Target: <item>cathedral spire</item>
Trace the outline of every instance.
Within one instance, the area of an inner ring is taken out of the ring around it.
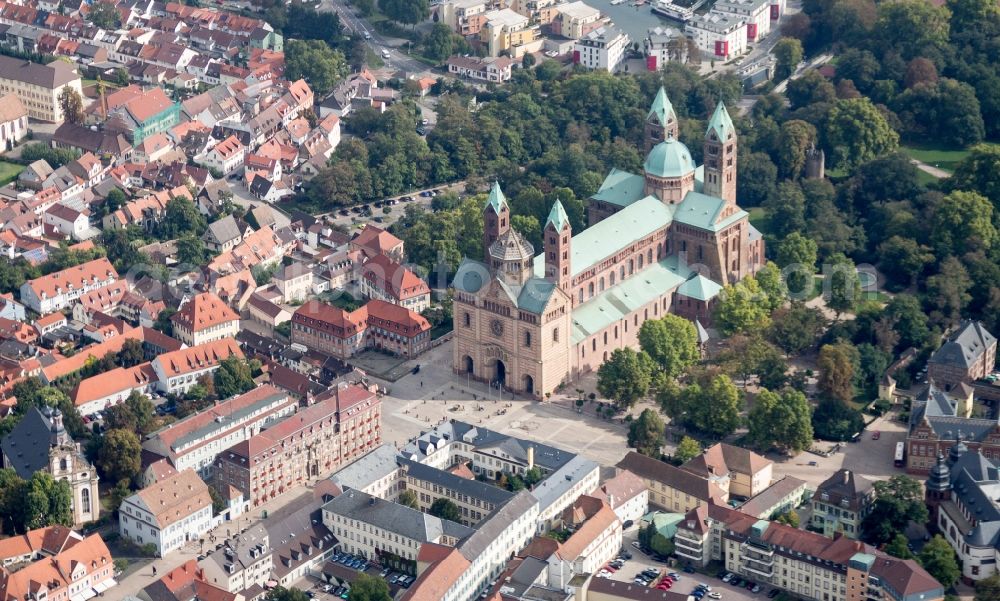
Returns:
[[[552,206],[545,225],[545,229],[552,225],[556,232],[562,232],[564,228],[569,226],[569,219],[560,200],[557,198]]]
[[[571,224],[562,204],[557,198],[553,204],[543,230],[543,243],[545,271],[545,277],[569,295],[572,278],[571,267],[571,253],[572,235]]]
[[[498,182],[494,181],[488,196],[485,208],[491,208],[498,216],[506,206],[507,208],[507,202]]]
[[[676,113],[663,87],[660,87],[648,113],[644,127],[646,141],[645,148],[647,152],[658,143],[671,139],[677,139],[679,134],[679,127]]]
[[[735,128],[724,103],[720,101],[710,119],[704,140],[704,169],[703,192],[707,195],[723,199],[732,206],[736,205],[737,136]]]
[[[709,122],[706,137],[714,132],[718,140],[723,141],[727,140],[731,135],[735,137],[735,128],[724,103],[720,100]]]

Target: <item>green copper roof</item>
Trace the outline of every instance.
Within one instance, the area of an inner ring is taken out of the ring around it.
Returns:
[[[687,194],[675,212],[673,217],[675,221],[713,232],[718,231],[747,216],[746,210],[738,209],[730,216],[720,219],[721,214],[726,205],[725,201],[719,198],[692,191]]]
[[[646,172],[658,177],[675,178],[684,176],[694,171],[695,165],[688,149],[681,141],[674,139],[669,139],[656,145],[650,152],[643,166]]]
[[[511,286],[496,278],[492,278],[487,265],[479,261],[465,258],[459,266],[452,283],[455,289],[466,293],[475,294],[485,292],[491,281],[502,290],[514,304],[517,308],[541,315],[556,289],[555,284],[543,278],[531,278],[522,286]]]
[[[670,223],[675,206],[666,205],[653,196],[647,196],[577,234],[572,237],[572,252],[571,256],[572,276],[578,275],[616,252],[666,226]],[[537,277],[545,277],[544,253],[534,258],[534,272]]]
[[[677,290],[678,294],[701,301],[708,301],[717,296],[722,291],[722,286],[706,277],[698,274],[684,282]]]
[[[595,200],[605,202],[619,206],[626,207],[645,196],[644,187],[645,181],[643,176],[612,168],[597,192],[591,198]]]
[[[651,303],[670,290],[677,288],[690,274],[690,268],[682,264],[674,257],[668,257],[662,261],[648,265],[635,275],[626,279],[573,309],[572,316],[573,321],[572,342],[577,344],[598,333],[608,326],[625,318],[631,313]]]
[[[491,207],[495,213],[499,214],[502,208],[507,205],[506,199],[500,187],[498,182],[495,181],[490,191],[485,208]]]
[[[664,88],[661,86],[658,91],[647,117],[647,121],[654,116],[661,125],[667,125],[670,120],[676,121],[675,112],[668,98]]]
[[[706,134],[714,130],[719,140],[724,140],[728,139],[730,135],[735,135],[735,128],[728,112],[723,102],[720,101],[717,106],[710,120]]]
[[[562,204],[557,198],[549,213],[545,226],[546,229],[550,223],[552,224],[556,232],[561,232],[564,228],[569,226],[570,222]]]

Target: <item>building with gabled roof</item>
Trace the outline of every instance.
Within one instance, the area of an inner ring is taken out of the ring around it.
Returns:
[[[147,137],[154,134],[167,131],[179,123],[180,105],[169,98],[161,87],[157,86],[146,90],[140,89],[124,102],[108,111],[109,117],[116,116],[122,120],[130,136],[133,145],[138,145]]]
[[[157,555],[161,557],[192,540],[196,540],[213,527],[213,506],[208,487],[193,470],[187,469],[158,481],[123,500],[119,510],[119,533],[139,546],[151,544],[156,547]]]
[[[190,346],[194,346],[226,338],[234,338],[239,331],[240,316],[216,295],[211,292],[203,292],[197,294],[189,300],[182,303],[177,311],[171,318],[175,337]]]
[[[979,321],[964,321],[947,338],[928,360],[928,378],[946,391],[962,382],[969,383],[984,378],[992,372],[996,361],[997,340]]]
[[[707,449],[700,455],[683,464],[681,468],[713,481],[733,496],[748,498],[758,494],[770,486],[773,472],[773,462],[747,449],[723,443],[717,443]]]
[[[100,258],[22,283],[20,290],[20,300],[24,305],[41,314],[45,314],[60,310],[68,306],[83,295],[95,290],[112,285],[118,280],[118,274],[107,258]]]
[[[233,356],[240,360],[244,360],[244,356],[238,344],[232,339],[221,339],[162,354],[150,362],[157,377],[157,390],[162,393],[183,393],[195,385],[200,377],[213,375],[223,360]]]
[[[398,305],[419,313],[430,306],[430,289],[426,282],[415,273],[404,266],[385,255],[375,255],[363,265],[361,274],[362,294],[368,298],[377,299]]]
[[[296,411],[297,401],[285,392],[270,385],[263,385],[249,392],[218,403],[210,408],[172,423],[147,436],[143,443],[143,449],[150,455],[166,459],[176,470],[193,469],[204,474],[209,474],[216,455],[235,443],[245,440]]]
[[[404,258],[404,242],[385,230],[370,223],[366,223],[364,227],[350,242],[350,250],[357,250],[362,252],[367,260],[379,255],[384,255],[398,262],[402,262]]]
[[[6,92],[15,94],[28,111],[28,116],[38,120],[57,123],[63,121],[63,114],[58,98],[64,88],[69,87],[82,96],[81,78],[72,63],[57,59],[46,65],[7,56],[0,56],[0,84]]]
[[[149,362],[127,368],[117,367],[109,371],[81,380],[73,389],[69,395],[81,415],[90,415],[125,401],[133,391],[149,395],[157,384],[156,375]]]
[[[291,340],[324,354],[344,360],[367,348],[374,348],[406,357],[415,357],[430,347],[430,324],[422,315],[403,307],[374,298],[357,310],[350,312],[319,301],[309,301],[299,307],[292,316]]]
[[[820,484],[813,495],[811,504],[812,510],[810,524],[827,536],[832,536],[840,531],[846,536],[857,539],[860,535],[862,522],[872,509],[875,499],[875,490],[872,482],[848,469],[840,469]]]
[[[70,539],[62,550],[52,555],[45,555],[13,573],[5,568],[0,571],[0,598],[4,601],[22,601],[26,599],[72,599],[73,594],[79,595],[79,591],[96,591],[100,594],[117,584],[114,579],[115,571],[112,555],[99,534],[93,534],[84,538],[77,536]]]
[[[659,460],[642,455],[631,450],[616,466],[620,469],[627,470],[633,473],[644,481],[649,491],[649,502],[665,510],[678,513],[684,513],[696,507],[707,504],[724,504],[728,502],[729,492],[710,479]]]

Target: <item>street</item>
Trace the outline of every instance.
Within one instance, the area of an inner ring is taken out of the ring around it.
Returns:
[[[427,71],[429,67],[421,62],[411,58],[401,51],[397,47],[407,42],[403,40],[386,38],[374,30],[371,25],[356,13],[356,9],[343,0],[322,0],[317,7],[318,11],[331,11],[337,13],[345,28],[351,32],[363,36],[367,32],[370,37],[367,41],[367,45],[377,54],[381,56],[387,65],[391,68],[404,71],[411,74]],[[382,54],[383,50],[388,51],[389,57],[387,58]]]

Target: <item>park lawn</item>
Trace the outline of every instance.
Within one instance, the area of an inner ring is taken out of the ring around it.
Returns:
[[[964,149],[949,149],[935,148],[927,145],[911,144],[901,146],[900,150],[908,156],[915,159],[948,172],[953,173],[958,164],[968,156],[969,151]]]
[[[15,180],[17,177],[25,167],[21,165],[4,161],[0,161],[0,185],[5,185]]]
[[[928,186],[942,180],[922,170],[918,170],[917,175],[917,182],[924,186]]]
[[[749,222],[764,235],[770,235],[770,218],[765,207],[754,207],[749,210]]]

